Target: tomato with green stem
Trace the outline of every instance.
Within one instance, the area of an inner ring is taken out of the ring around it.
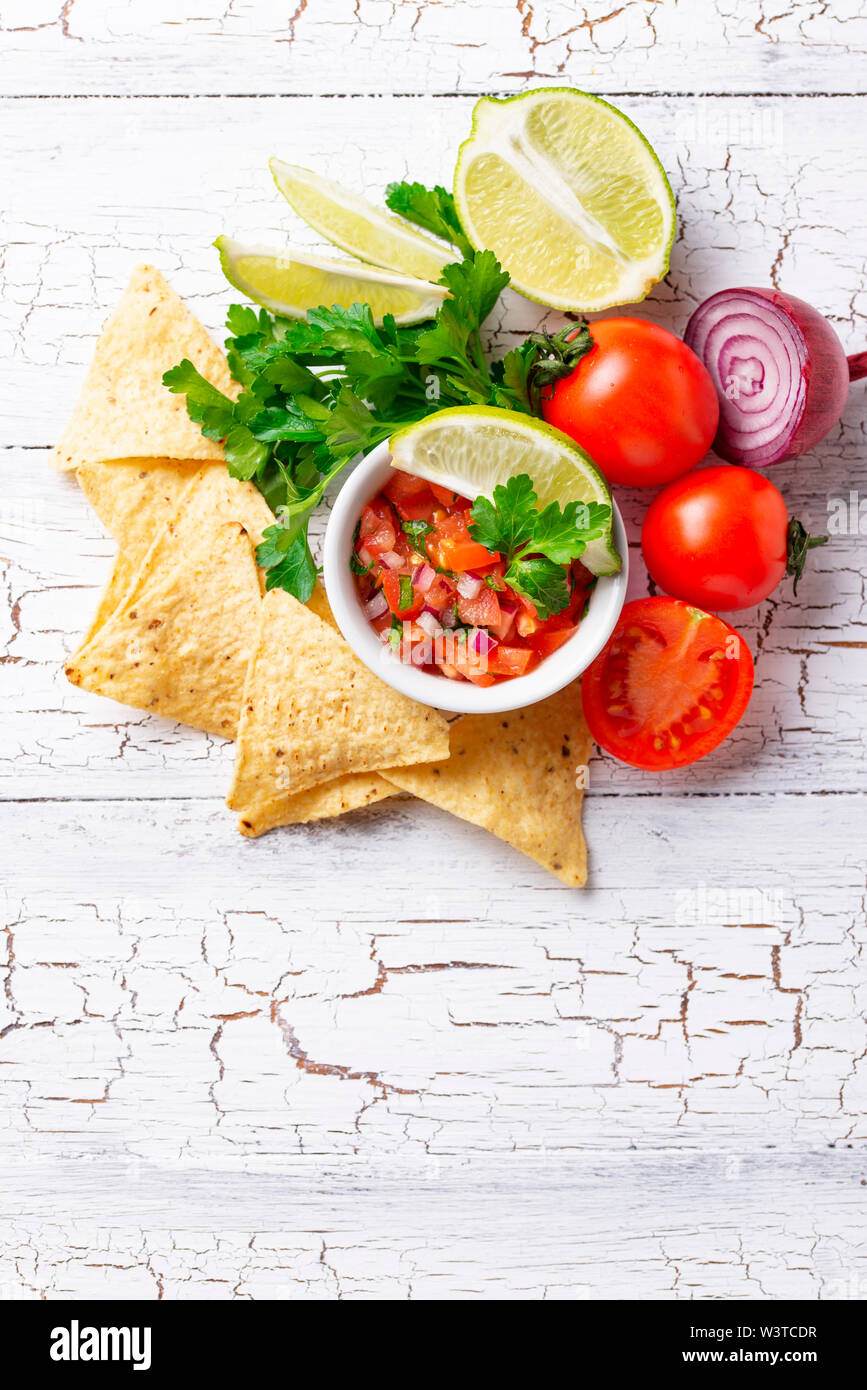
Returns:
[[[666,593],[717,612],[749,608],[767,598],[787,573],[794,576],[795,593],[809,549],[824,543],[828,537],[812,537],[796,519],[790,519],[784,498],[772,482],[752,469],[724,464],[699,469],[667,485],[653,500],[644,520],[641,537],[643,557],[653,581]]]
[[[703,460],[715,436],[719,418],[719,403],[711,376],[697,355],[671,332],[645,320],[627,317],[596,320],[588,326],[593,345],[569,373],[542,392],[542,412],[545,420],[575,440],[588,452],[609,483],[640,486],[658,486],[680,476]]]

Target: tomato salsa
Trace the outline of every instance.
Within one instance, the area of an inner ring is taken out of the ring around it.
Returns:
[[[390,643],[401,659],[432,673],[486,687],[498,681],[524,675],[571,638],[578,627],[595,579],[577,559],[568,569],[569,606],[542,621],[533,603],[505,582],[506,564],[499,554],[474,541],[469,531],[471,500],[396,469],[386,486],[364,507],[356,529],[350,564],[364,612],[383,643]]]

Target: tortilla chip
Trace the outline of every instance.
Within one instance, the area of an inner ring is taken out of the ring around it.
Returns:
[[[76,471],[78,482],[103,525],[118,543],[118,551],[111,573],[84,641],[88,641],[122,600],[154,540],[176,513],[181,498],[202,467],[199,462],[121,460],[115,463],[84,463]]]
[[[263,601],[259,635],[244,694],[234,777],[227,804],[255,825],[258,808],[268,810],[281,795],[288,799],[349,773],[364,773],[448,757],[448,727],[441,715],[390,689],[362,664],[345,641],[325,622],[283,590],[271,590]]]
[[[119,462],[82,465],[77,471],[78,480],[104,526],[118,542],[118,556],[84,641],[89,641],[124,598],[153,542],[169,535],[168,528],[181,508],[193,511],[203,527],[218,521],[240,521],[254,546],[260,544],[264,528],[275,520],[260,491],[251,483],[231,478],[223,464],[208,465],[170,460],[149,462],[124,460]],[[264,574],[259,572],[260,592],[264,592]]]
[[[248,816],[239,820],[238,827],[243,835],[252,838],[284,825],[299,824],[340,815],[396,795],[397,790],[376,773],[350,773],[293,796],[282,793],[272,801],[252,808]],[[307,607],[335,630],[339,632],[322,582],[317,579]]]
[[[239,821],[238,827],[245,836],[253,838],[280,826],[304,823],[341,815],[398,794],[398,790],[376,773],[360,773],[341,776],[319,786],[292,796],[284,794],[270,802],[255,805]]]
[[[396,786],[488,830],[550,870],[570,886],[584,886],[587,876],[587,857],[581,822],[582,791],[576,785],[576,770],[586,766],[592,744],[581,711],[580,682],[576,682],[546,700],[521,710],[500,714],[463,716],[451,726],[451,758],[441,763],[386,771],[383,775]]]
[[[245,676],[254,645],[261,594],[250,539],[238,522],[202,526],[193,512],[184,512],[153,546],[121,604],[70,661],[65,670],[71,682],[91,692],[180,721],[230,739],[236,736]]]
[[[223,446],[205,438],[187,414],[185,397],[170,393],[162,384],[163,373],[186,357],[220,390],[234,399],[239,389],[230,376],[225,356],[156,269],[146,265],[135,268],[127,288],[100,337],[73,415],[53,455],[54,466],[65,469],[111,460],[139,458],[223,461]]]

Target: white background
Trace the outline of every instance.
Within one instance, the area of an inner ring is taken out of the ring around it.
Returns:
[[[100,324],[138,260],[155,262],[216,334],[230,299],[209,243],[222,231],[308,239],[272,187],[265,161],[274,152],[378,196],[392,177],[448,182],[476,95],[564,81],[613,99],[650,137],[671,177],[680,212],[671,273],[641,311],[680,331],[699,299],[730,284],[780,285],[826,311],[850,353],[866,345],[865,13],[859,0],[742,5],[741,0],[423,3],[382,0],[132,0],[4,0],[2,11],[2,384],[0,414],[3,622],[0,840],[5,911],[0,960],[0,1292],[9,1296],[280,1297],[863,1297],[867,1291],[867,987],[864,974],[865,541],[856,528],[814,555],[797,604],[786,589],[739,621],[757,656],[757,693],[737,734],[705,763],[662,779],[594,759],[584,815],[592,859],[589,889],[572,892],[502,843],[423,804],[402,800],[332,823],[242,841],[224,805],[232,748],[68,686],[61,665],[85,626],[113,550],[71,479],[50,473],[47,454],[73,403]],[[842,423],[809,459],[773,470],[793,510],[821,530],[832,498],[865,486],[865,385],[854,387]],[[498,349],[540,321],[541,310],[512,296],[493,342]],[[633,539],[646,501],[622,496]],[[647,587],[634,547],[635,593]]]

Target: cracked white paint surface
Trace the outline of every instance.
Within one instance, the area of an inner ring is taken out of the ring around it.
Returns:
[[[4,220],[0,333],[5,388],[0,415],[0,530],[3,590],[0,815],[4,928],[0,943],[0,1296],[287,1297],[864,1297],[867,1290],[864,794],[865,537],[851,533],[816,553],[798,605],[773,599],[738,624],[758,655],[758,691],[737,735],[709,760],[662,782],[594,758],[586,810],[592,885],[573,893],[507,847],[429,807],[402,800],[331,824],[242,841],[222,805],[232,750],[218,741],[92,697],[66,684],[60,668],[84,624],[112,550],[73,484],[46,469],[47,452],[73,400],[100,321],[136,259],[154,259],[215,331],[228,302],[208,246],[219,231],[305,237],[272,190],[265,159],[276,151],[376,193],[394,176],[446,181],[477,90],[514,90],[538,76],[645,94],[620,101],[656,144],[677,192],[680,223],[670,276],[649,301],[653,316],[679,330],[699,298],[729,283],[780,284],[826,310],[850,352],[867,340],[864,101],[852,96],[691,97],[687,91],[857,92],[867,31],[862,6],[791,4],[785,13],[708,3],[602,5],[290,3],[182,6],[10,0],[2,14]],[[867,495],[865,391],[855,388],[841,424],[808,461],[774,470],[792,509],[820,530],[832,496]],[[539,321],[539,310],[514,296],[491,332],[498,349]],[[453,92],[447,97],[250,99],[258,92]],[[234,100],[115,95],[246,91]],[[645,502],[622,498],[634,540]],[[633,591],[647,591],[635,548]]]
[[[541,79],[597,87],[602,91],[862,91],[867,39],[867,16],[860,0],[790,0],[785,6],[729,0],[554,0],[270,0],[170,0],[4,0],[0,30],[4,40],[0,68],[0,90],[12,93],[124,92],[135,93],[432,93],[514,91]]]

